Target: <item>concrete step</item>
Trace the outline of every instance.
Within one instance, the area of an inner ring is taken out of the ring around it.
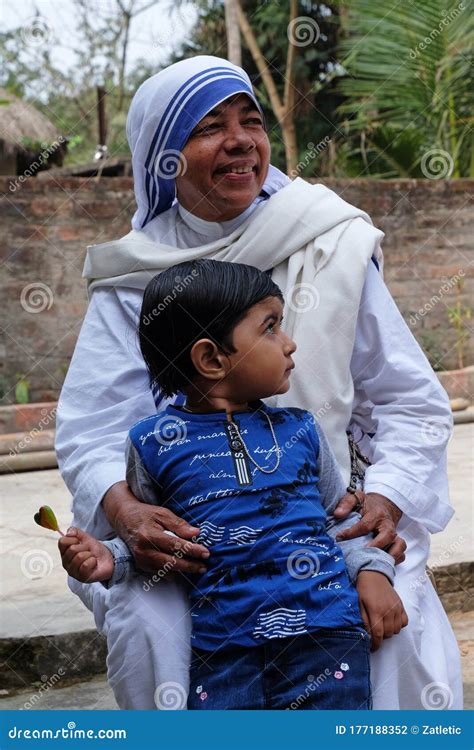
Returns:
[[[28,472],[41,470],[54,469],[58,467],[56,454],[54,450],[37,450],[12,455],[8,454],[0,455],[0,474],[10,474],[22,472]]]
[[[460,411],[453,412],[454,425],[470,423],[474,422],[474,407],[472,405],[467,408]]]
[[[70,687],[56,688],[49,690],[38,688],[37,692],[25,691],[10,697],[0,698],[0,710],[115,710],[119,710],[114,698],[113,693],[105,677],[97,677],[90,680],[78,683]],[[464,710],[474,710],[474,683],[464,683]]]
[[[69,592],[66,600],[54,603],[48,598],[48,605],[55,608],[55,618],[51,620],[51,611],[41,623],[44,630],[51,631],[46,635],[35,635],[31,632],[23,637],[0,637],[0,663],[2,670],[2,683],[5,688],[20,689],[55,674],[60,667],[69,678],[85,678],[105,672],[107,651],[105,638],[97,633],[91,615],[79,601]],[[472,575],[470,582],[471,589],[466,589],[463,582],[467,580],[474,565],[467,563],[436,570],[435,577],[442,600],[450,606],[445,606],[464,655],[468,659],[474,657],[474,599],[472,587]],[[70,630],[74,622],[89,620],[89,627],[78,631]],[[38,611],[35,620],[28,622],[31,628],[38,620]],[[441,593],[441,587],[446,587],[449,591]],[[471,678],[474,684],[474,667]]]
[[[54,450],[55,430],[51,429],[46,429],[42,431],[31,432],[11,433],[0,435],[0,455],[8,455],[11,457],[30,452]]]
[[[44,673],[43,678],[31,683],[28,689],[17,690],[11,686],[0,690],[0,710],[13,709],[35,710],[62,709],[114,710],[118,708],[104,674],[87,679],[74,679],[70,668],[68,672],[60,669],[58,658],[50,664],[50,671]],[[450,615],[450,619],[457,638],[461,653],[464,685],[464,708],[470,710],[474,709],[474,612],[465,613],[459,612]],[[96,633],[83,633],[83,646],[88,638],[93,639]],[[76,659],[80,652],[80,646],[76,651]],[[63,644],[63,650],[67,650],[67,645]]]
[[[68,683],[66,675],[52,686],[52,679],[36,683],[27,690],[15,691],[7,689],[0,690],[0,711],[9,709],[18,710],[118,710],[113,694],[104,675],[100,675],[90,679]],[[461,640],[460,645],[463,665],[464,685],[464,710],[474,710],[474,669],[472,657],[474,649],[474,641],[471,640],[469,650]],[[469,626],[472,630],[472,621]]]
[[[54,687],[45,682],[36,684],[26,691],[19,692],[14,695],[8,695],[8,691],[0,689],[0,710],[118,710],[112,691],[107,682],[105,675],[63,686],[61,682],[57,682]]]
[[[0,541],[2,552],[0,556],[0,655],[7,688],[21,688],[54,674],[57,667],[63,665],[68,678],[86,678],[105,670],[105,644],[97,634],[92,615],[68,589],[57,546],[58,534],[37,526],[32,518],[40,505],[49,504],[56,513],[60,527],[65,531],[70,523],[70,497],[56,469],[0,476]],[[472,594],[472,562],[471,521],[473,424],[464,424],[456,427],[448,451],[448,466],[452,503],[455,509],[455,515],[444,532],[432,536],[430,564],[435,570],[435,576],[440,595],[450,617],[457,616],[464,617],[463,611],[474,609]]]

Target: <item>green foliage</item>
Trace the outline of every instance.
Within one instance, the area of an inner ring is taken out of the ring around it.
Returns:
[[[29,403],[29,381],[25,378],[18,375],[16,376],[20,378],[17,382],[15,386],[15,402],[18,404],[25,404]]]
[[[10,386],[6,376],[0,373],[0,403],[2,403],[6,402],[7,396],[10,390]]]
[[[442,332],[437,333],[426,332],[418,334],[417,338],[430,364],[434,371],[438,372],[446,369],[443,363],[443,361],[447,353],[441,344],[441,340]]]
[[[453,0],[452,4],[439,0],[376,3],[372,0],[332,0],[326,3],[299,0],[298,15],[317,23],[320,31],[317,41],[298,47],[295,61],[297,94],[295,116],[299,154],[298,174],[302,176],[372,177],[451,177],[474,176],[474,137],[472,133],[474,97],[472,62],[474,43],[473,0]],[[109,151],[112,156],[129,155],[125,134],[125,118],[132,96],[142,81],[158,71],[150,61],[140,60],[122,76],[122,55],[126,38],[126,19],[129,8],[133,17],[147,5],[146,0],[113,0],[99,5],[93,0],[73,0],[77,33],[76,66],[70,71],[53,62],[52,48],[65,41],[48,37],[44,44],[30,45],[21,28],[0,34],[0,86],[36,105],[69,140],[65,164],[90,162],[98,145],[96,97],[96,84],[105,85]],[[288,41],[289,3],[285,0],[241,0],[282,98]],[[187,41],[165,64],[199,54],[227,55],[223,0],[193,0],[199,15]],[[285,154],[281,133],[254,61],[243,43],[243,67],[248,71],[264,110],[271,142],[273,164],[285,169]]]
[[[76,32],[78,37],[77,47],[73,49],[77,63],[71,70],[65,70],[59,63],[53,62],[51,51],[65,43],[63,39],[55,39],[49,29],[43,43],[31,44],[23,27],[0,34],[0,56],[2,63],[0,70],[0,86],[34,105],[55,125],[60,134],[68,138],[68,154],[64,164],[86,163],[92,160],[98,141],[97,108],[97,84],[106,87],[106,113],[108,124],[108,149],[112,156],[129,156],[124,126],[125,118],[131,99],[139,84],[156,71],[148,62],[141,61],[122,79],[120,70],[125,41],[124,6],[121,0],[115,0],[99,5],[93,0],[73,0]],[[131,16],[147,3],[128,0],[125,15],[131,8]]]
[[[447,308],[447,312],[448,318],[456,333],[456,349],[458,357],[458,365],[461,370],[464,366],[464,353],[465,345],[469,338],[469,332],[468,323],[471,319],[472,315],[472,310],[470,306],[463,307],[461,298],[462,296],[463,283],[460,279],[456,285],[456,305]]]
[[[323,4],[303,1],[299,3],[298,15],[315,20],[320,30],[319,39],[314,43],[298,47],[295,65],[297,94],[295,112],[295,118],[299,148],[300,176],[311,176],[329,173],[331,169],[329,149],[321,148],[318,153],[308,144],[320,144],[327,137],[333,140],[337,133],[336,108],[343,98],[335,90],[333,83],[341,71],[334,63],[336,53],[338,20],[331,3]],[[242,5],[273,75],[282,99],[288,42],[287,31],[289,16],[289,3],[276,0],[242,0]],[[200,54],[211,54],[225,58],[227,51],[223,0],[199,0],[196,4],[199,10],[198,20],[192,32],[190,40],[177,51],[170,62]],[[274,116],[266,91],[252,57],[242,41],[242,66],[249,74],[265,113],[272,150],[272,163],[285,171],[286,165],[284,147],[280,127]]]
[[[375,3],[370,0],[340,0],[342,36],[339,48],[340,58],[347,75],[340,81],[339,90],[345,99],[339,111],[345,117],[344,132],[351,146],[350,157],[365,175],[383,176],[444,177],[474,176],[472,124],[474,104],[474,83],[472,73],[474,41],[474,17],[472,0],[464,0],[448,4],[443,0],[401,3],[392,0],[388,3]],[[427,164],[425,156],[435,151],[445,152],[437,158],[441,163]]]

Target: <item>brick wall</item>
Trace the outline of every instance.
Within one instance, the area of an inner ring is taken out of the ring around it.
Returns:
[[[0,349],[0,377],[5,403],[13,402],[15,384],[21,375],[28,381],[30,401],[46,401],[56,398],[71,356],[86,306],[85,288],[81,276],[86,246],[120,237],[129,231],[134,204],[131,178],[31,178],[11,191],[11,178],[0,177],[0,187],[3,230],[0,239],[2,278],[2,318]],[[453,368],[457,366],[454,332],[447,320],[446,304],[452,304],[455,297],[453,276],[464,277],[463,299],[466,303],[473,290],[472,209],[469,202],[474,180],[439,181],[417,180],[378,181],[358,180],[339,180],[326,183],[348,201],[366,210],[375,224],[385,231],[385,278],[405,318],[416,336],[439,367]],[[473,361],[474,349],[472,339],[467,350],[466,365]]]

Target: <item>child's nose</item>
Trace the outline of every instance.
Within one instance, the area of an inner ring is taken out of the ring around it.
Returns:
[[[285,335],[285,343],[284,341],[285,354],[288,355],[292,354],[296,351],[297,347],[296,343],[288,336]]]

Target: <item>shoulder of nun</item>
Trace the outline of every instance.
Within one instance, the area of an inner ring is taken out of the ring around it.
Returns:
[[[97,249],[105,248],[109,248],[113,245],[127,244],[131,242],[140,242],[141,244],[151,242],[149,238],[143,231],[139,230],[132,230],[122,237],[111,240],[106,241],[106,242],[88,245],[88,249],[92,248]]]

